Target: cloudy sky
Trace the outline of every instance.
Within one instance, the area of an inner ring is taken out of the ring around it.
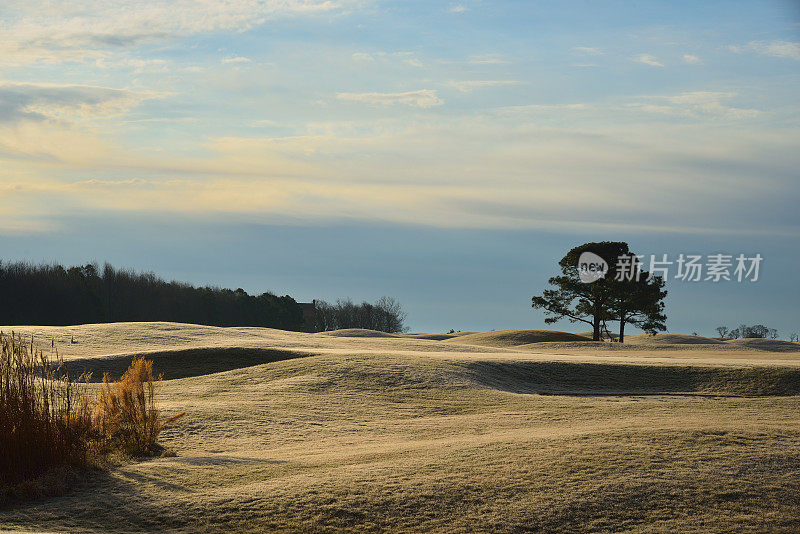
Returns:
[[[0,6],[0,259],[83,263],[94,260],[156,272],[168,278],[293,295],[299,300],[348,296],[358,300],[393,294],[405,304],[414,330],[542,327],[542,315],[530,309],[530,296],[541,290],[557,259],[573,246],[589,240],[626,240],[640,254],[763,254],[762,277],[756,284],[669,282],[669,330],[711,333],[718,324],[765,322],[786,334],[799,330],[800,198],[800,6],[796,1],[726,2],[608,2],[304,0],[9,1]]]

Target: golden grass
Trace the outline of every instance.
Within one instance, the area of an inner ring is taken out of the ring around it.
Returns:
[[[451,338],[449,342],[454,343],[475,345],[493,347],[510,347],[532,343],[549,342],[586,341],[587,339],[580,335],[557,331],[543,330],[533,330],[516,329],[512,330],[506,330],[476,333],[463,335]]]
[[[738,348],[761,350],[773,352],[795,352],[800,351],[800,343],[774,339],[754,338],[744,338],[746,339],[727,340],[723,343],[730,346],[734,346]]]
[[[723,344],[721,340],[700,336],[683,334],[667,333],[658,333],[654,335],[646,334],[633,335],[625,337],[625,343],[630,344],[656,345],[661,344],[699,344],[714,345]]]
[[[116,325],[116,332],[78,329],[80,343],[97,348],[98,359],[118,366],[129,349],[108,339],[141,339],[136,350],[145,351],[148,330],[160,355],[154,370],[168,373],[199,357],[188,377],[163,382],[158,396],[163,414],[186,409],[192,414],[184,424],[162,430],[159,441],[181,456],[128,464],[100,473],[61,497],[0,510],[0,525],[8,529],[67,532],[520,532],[524,531],[727,532],[797,531],[800,505],[800,396],[796,395],[798,366],[789,353],[767,354],[728,346],[680,351],[682,360],[670,360],[672,349],[620,351],[587,345],[573,353],[476,347],[426,339],[344,338],[263,330],[225,332],[184,325]],[[306,356],[261,363],[258,353],[230,352],[241,369],[220,362],[229,346],[250,350],[247,340],[261,348]],[[170,353],[164,347],[180,336],[209,350]],[[786,358],[773,366],[763,357]],[[722,363],[711,360],[709,354],[728,358]]]
[[[162,408],[191,406],[192,419],[161,434],[165,445],[180,451],[180,456],[127,465],[98,475],[69,495],[0,514],[0,523],[11,526],[76,532],[305,532],[309,531],[480,532],[625,530],[630,531],[725,531],[791,530],[797,517],[800,458],[800,402],[797,397],[742,398],[607,396],[546,396],[519,394],[476,383],[460,364],[423,357],[314,356],[163,383]]]
[[[701,336],[671,333],[657,333],[655,334],[646,334],[626,335],[624,344],[647,345],[661,345],[665,344],[678,345],[696,345],[694,344],[717,345],[724,343],[718,339]],[[577,335],[592,338],[592,331],[578,333]],[[614,340],[618,339],[618,335],[614,332],[610,332]]]
[[[374,337],[399,337],[399,334],[387,333],[387,332],[358,328],[350,328],[348,329],[342,329],[323,332],[320,332],[320,335],[323,335],[337,337],[365,337],[369,338]]]

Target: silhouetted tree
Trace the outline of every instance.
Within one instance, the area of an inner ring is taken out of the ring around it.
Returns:
[[[778,337],[778,333],[777,329],[771,328],[769,330],[769,337],[772,339],[777,339]]]
[[[553,288],[544,290],[542,295],[532,297],[532,307],[545,310],[547,316],[544,322],[551,324],[565,318],[572,322],[582,322],[592,326],[593,340],[601,340],[601,331],[608,320],[617,320],[620,326],[618,341],[624,342],[625,324],[632,324],[649,333],[653,333],[666,329],[663,299],[666,295],[663,277],[649,277],[648,273],[641,270],[635,256],[631,254],[627,242],[596,242],[581,245],[570,250],[559,262],[562,275],[548,279]],[[603,259],[608,267],[605,276],[589,283],[581,281],[578,262],[584,252],[591,252]],[[631,264],[630,272],[620,272],[620,258],[628,258]]]
[[[767,338],[770,332],[769,328],[763,325],[758,324],[750,327],[745,327],[746,334],[742,337],[753,338]]]
[[[548,282],[555,288],[544,290],[541,296],[532,296],[532,307],[544,310],[547,316],[544,321],[550,325],[566,317],[571,322],[581,322],[592,326],[593,340],[600,341],[602,321],[611,318],[609,303],[613,296],[613,285],[616,274],[617,257],[629,254],[627,242],[600,242],[598,243],[587,243],[571,249],[559,262],[561,275],[550,278]],[[580,280],[578,262],[582,252],[591,252],[601,257],[609,267],[606,276],[591,283],[585,283]]]
[[[650,278],[648,272],[640,271],[638,279],[624,280],[620,281],[616,280],[611,283],[612,297],[609,301],[610,315],[613,320],[619,321],[619,332],[618,339],[619,343],[624,343],[625,325],[630,324],[639,328],[649,334],[653,334],[666,329],[666,316],[664,312],[665,305],[663,301],[668,292],[664,289],[665,283],[662,277],[656,276]]]
[[[325,331],[354,328],[360,328],[394,333],[407,331],[404,323],[406,315],[398,301],[390,297],[382,297],[373,304],[364,301],[359,305],[354,304],[350,299],[340,299],[334,304],[319,300],[314,301],[316,322],[314,326],[316,331]]]
[[[729,330],[728,335],[729,339],[748,338],[765,338],[778,339],[778,330],[759,324],[750,326],[742,324],[737,329]]]

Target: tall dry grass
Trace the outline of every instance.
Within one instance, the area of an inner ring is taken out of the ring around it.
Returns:
[[[80,386],[67,375],[60,373],[60,362],[54,365],[42,351],[35,348],[32,339],[29,345],[18,336],[5,336],[0,333],[0,481],[9,485],[40,474],[55,466],[64,465],[83,467],[87,463],[94,439],[90,403],[88,398],[81,394]]]
[[[107,373],[104,377],[101,391],[94,403],[93,422],[103,440],[106,450],[121,450],[129,454],[142,456],[157,453],[156,441],[161,429],[182,417],[184,412],[162,421],[155,400],[156,387],[162,381],[162,376],[154,376],[152,362],[141,357],[134,359],[131,365],[119,381],[112,382]]]
[[[105,375],[100,392],[93,397],[86,381],[73,379],[62,367],[64,363],[56,356],[55,361],[36,348],[33,341],[24,342],[20,336],[0,334],[0,486],[9,486],[40,476],[58,467],[83,468],[109,454],[120,451],[130,455],[151,455],[157,451],[156,440],[161,429],[184,414],[161,421],[156,402],[156,390],[161,378],[153,375],[152,362],[137,357],[119,381],[113,382]]]

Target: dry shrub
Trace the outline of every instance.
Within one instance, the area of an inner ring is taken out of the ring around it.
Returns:
[[[162,376],[154,377],[152,363],[138,356],[118,382],[111,382],[107,373],[104,377],[101,391],[96,400],[93,417],[95,424],[106,441],[105,446],[109,449],[119,449],[129,454],[140,455],[149,455],[155,452],[156,440],[162,426],[155,400],[156,385],[162,380]]]
[[[56,365],[31,342],[26,344],[19,336],[5,336],[0,332],[0,486],[8,487],[49,473],[58,468],[82,468],[110,453],[118,451],[133,455],[149,455],[157,452],[156,439],[163,426],[173,422],[184,414],[161,421],[155,399],[156,388],[161,379],[153,376],[152,362],[138,357],[119,381],[113,383],[106,375],[97,398],[88,395],[89,389],[85,381],[73,380],[62,368],[63,361],[56,359]]]

